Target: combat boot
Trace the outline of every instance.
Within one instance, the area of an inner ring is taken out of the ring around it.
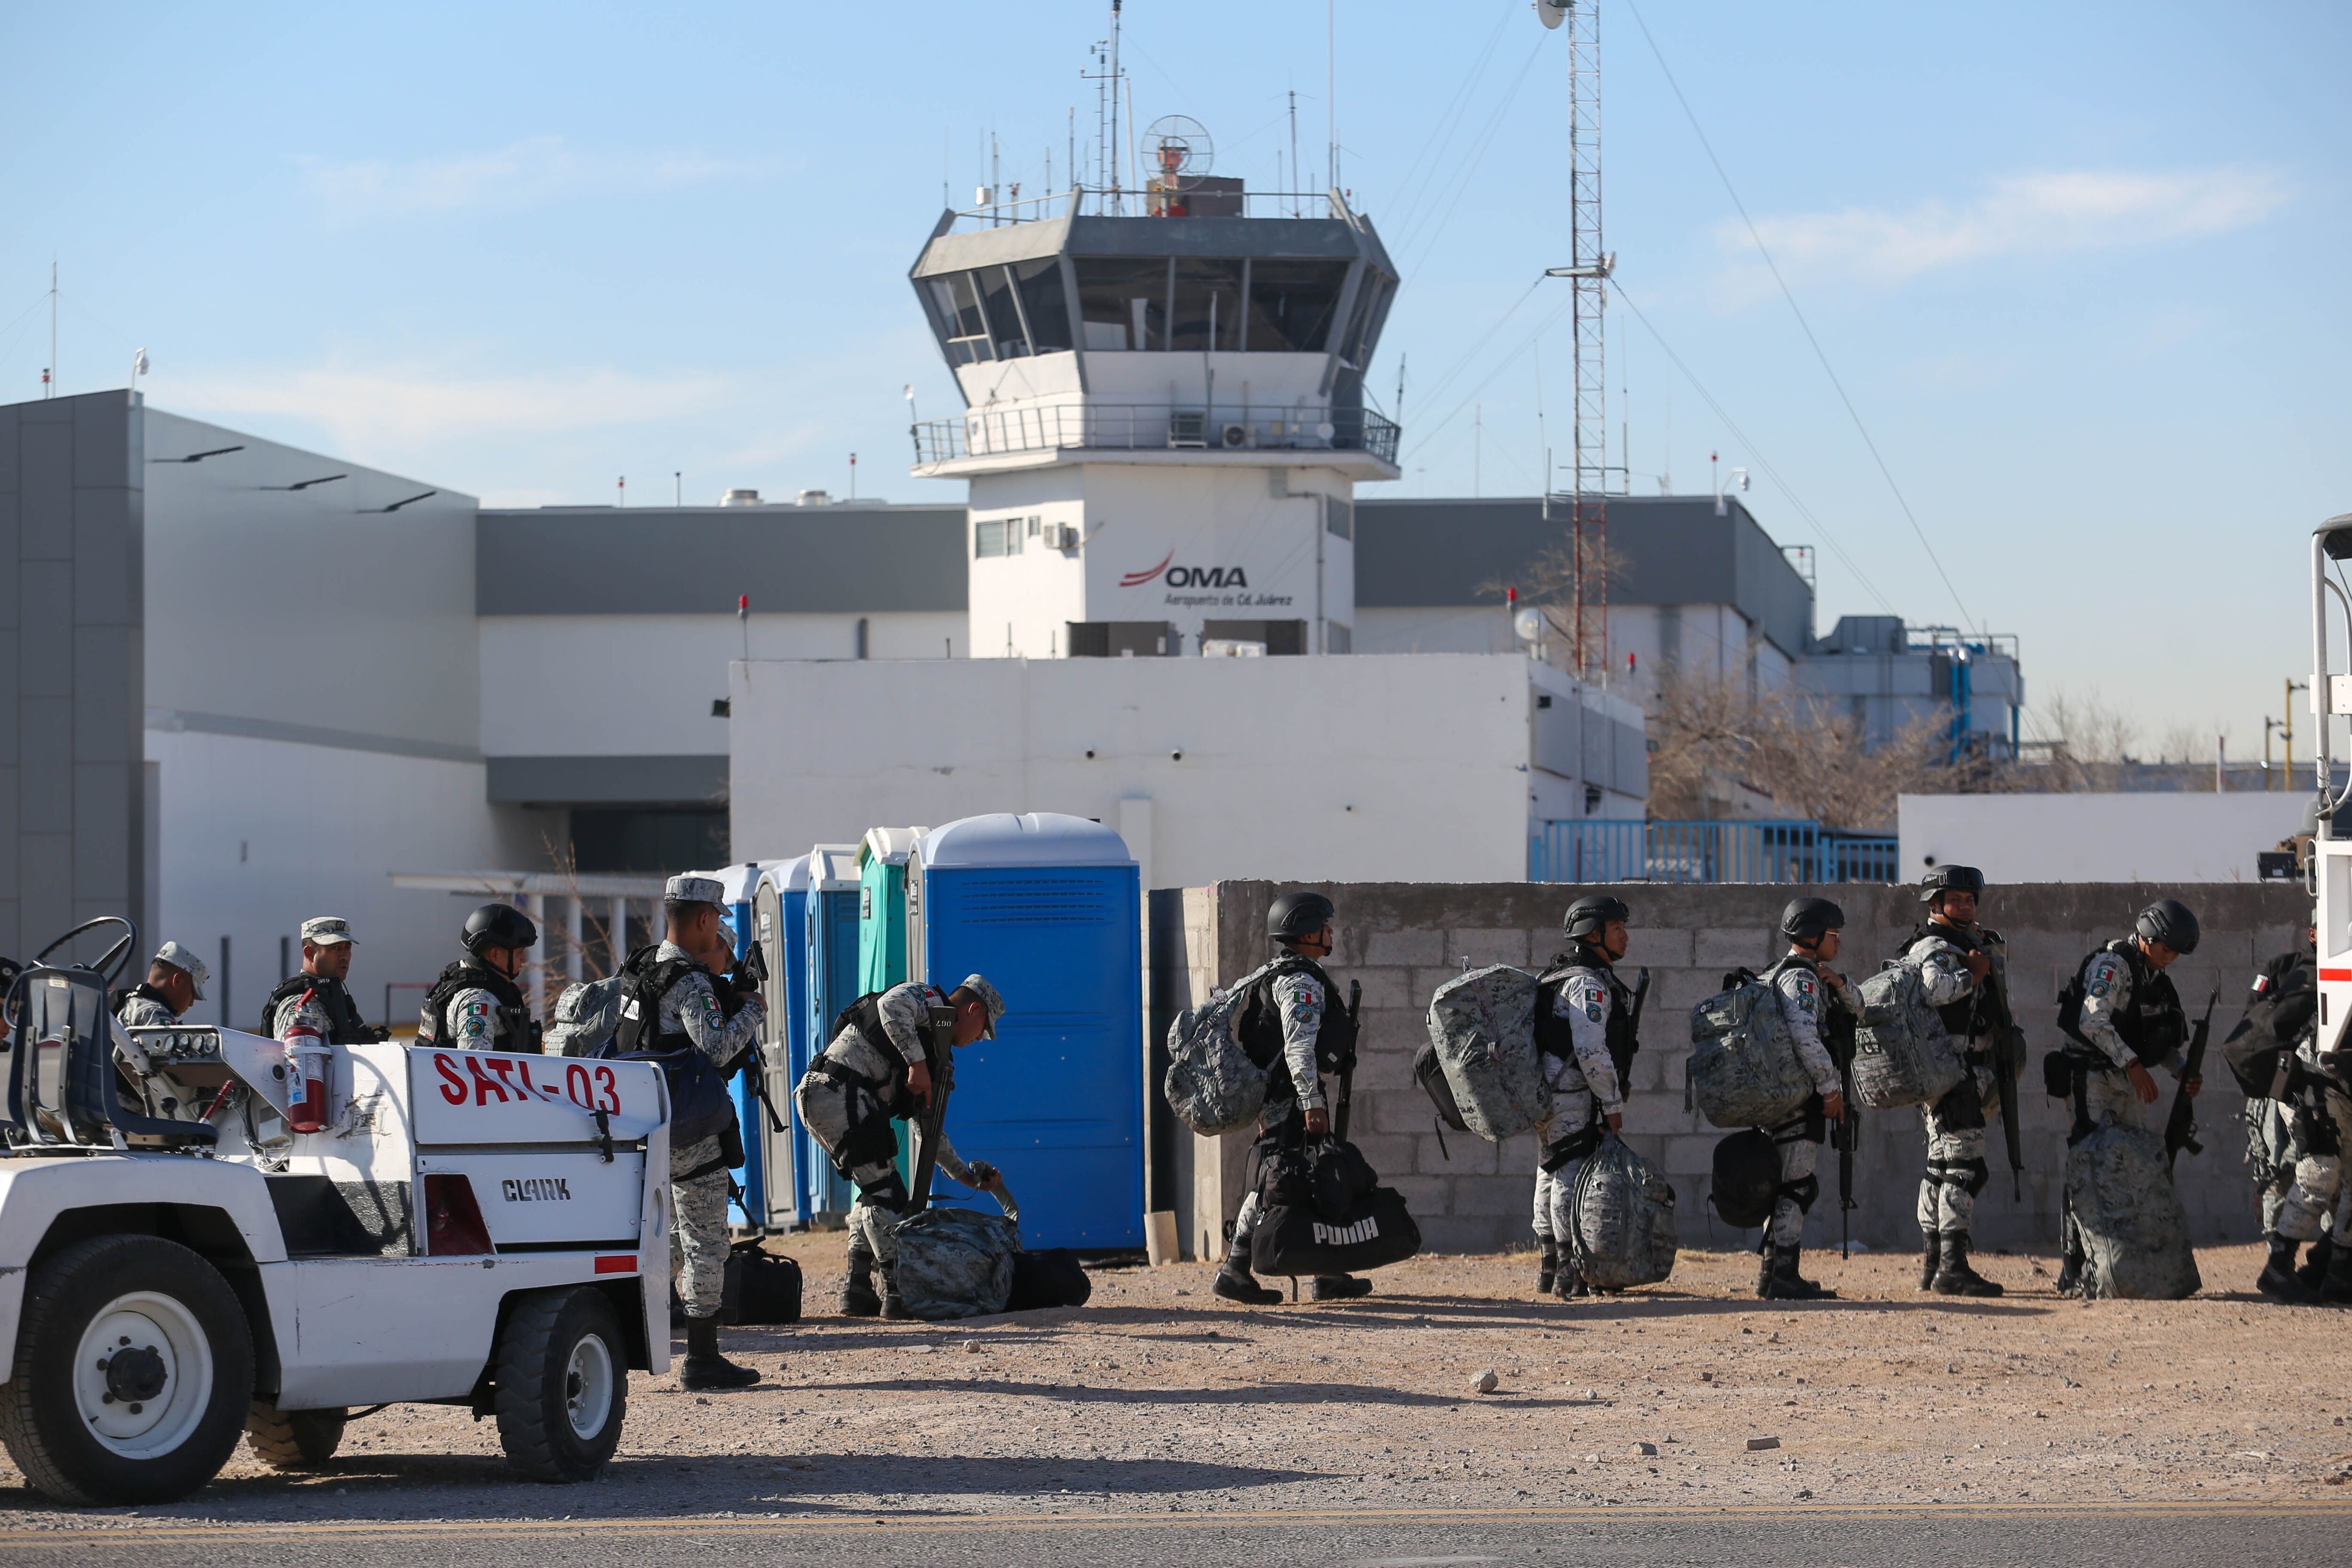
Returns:
[[[2334,1304],[2352,1304],[2352,1246],[2332,1248],[2326,1277],[2319,1290],[2319,1300]]]
[[[2315,1296],[2323,1289],[2329,1271],[2334,1251],[2334,1243],[2330,1234],[2325,1232],[2314,1242],[2304,1264],[2295,1270],[2296,1277]]]
[[[1923,1291],[1931,1289],[1941,1268],[1942,1252],[1942,1237],[1938,1233],[1929,1232],[1924,1235],[1923,1258],[1918,1287]]]
[[[2085,1257],[2079,1245],[2071,1238],[2062,1246],[2062,1267],[2054,1286],[2057,1294],[2067,1297],[2082,1294],[2084,1290],[2083,1273],[2085,1264]]]
[[[1759,1248],[1759,1259],[1756,1295],[1760,1299],[1768,1299],[1774,1266],[1772,1249],[1769,1241]]]
[[[1565,1301],[1590,1298],[1593,1292],[1583,1278],[1573,1258],[1563,1261],[1559,1270],[1552,1292],[1557,1299]]]
[[[1343,1274],[1314,1277],[1311,1285],[1311,1299],[1317,1301],[1340,1300],[1357,1299],[1370,1294],[1372,1289],[1371,1282],[1367,1279]]]
[[[872,1283],[873,1254],[860,1242],[853,1241],[848,1249],[846,1260],[847,1272],[839,1300],[839,1310],[844,1315],[855,1317],[875,1317],[881,1310],[882,1302]]]
[[[1247,1305],[1266,1306],[1280,1303],[1284,1299],[1281,1291],[1259,1285],[1251,1270],[1249,1251],[1245,1244],[1236,1243],[1213,1282],[1212,1290],[1216,1296]]]
[[[1538,1290],[1538,1295],[1549,1295],[1553,1292],[1558,1272],[1558,1254],[1556,1243],[1549,1237],[1538,1238],[1539,1258]]]
[[[718,1349],[718,1322],[716,1317],[688,1317],[687,1327],[688,1352],[680,1371],[679,1386],[688,1392],[722,1391],[748,1387],[760,1383],[761,1374],[754,1369],[727,1361]]]
[[[1802,1300],[1837,1299],[1834,1291],[1802,1278],[1800,1272],[1801,1245],[1776,1245],[1772,1247],[1762,1295],[1764,1299]]]
[[[2284,1302],[2308,1303],[2316,1299],[2297,1276],[2294,1268],[2300,1242],[2273,1234],[2269,1238],[2269,1252],[2266,1265],[2255,1282],[2258,1292]]]
[[[1969,1259],[1970,1241],[1968,1232],[1953,1232],[1942,1237],[1941,1264],[1931,1283],[1934,1293],[1946,1296],[1998,1297],[2004,1293],[2003,1286],[1975,1272]]]

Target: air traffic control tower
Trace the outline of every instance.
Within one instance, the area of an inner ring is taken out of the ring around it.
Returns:
[[[1187,176],[1163,142],[1160,176],[1142,194],[1079,189],[1050,199],[944,214],[909,274],[967,405],[961,416],[915,425],[916,475],[969,479],[971,652],[977,658],[1348,653],[1354,617],[1353,492],[1357,481],[1397,479],[1398,425],[1365,407],[1365,376],[1397,284],[1397,271],[1371,226],[1335,192],[1318,197],[1249,195],[1239,180]]]

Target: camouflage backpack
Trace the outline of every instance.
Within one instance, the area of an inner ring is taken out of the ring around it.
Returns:
[[[2065,1192],[2084,1249],[2083,1289],[2086,1298],[2179,1300],[2194,1293],[2202,1283],[2189,1243],[2187,1216],[2166,1163],[2161,1134],[2127,1125],[2107,1122],[2074,1143],[2066,1152]]]
[[[1267,1071],[1252,1060],[1237,1037],[1238,1016],[1263,968],[1224,990],[1215,991],[1203,1007],[1181,1011],[1171,1023],[1165,1041],[1171,1061],[1163,1079],[1163,1093],[1173,1112],[1197,1134],[1213,1136],[1255,1122],[1264,1107],[1268,1080]]]
[[[1776,1126],[1795,1115],[1816,1090],[1799,1060],[1776,994],[1763,978],[1743,969],[1726,976],[1725,989],[1697,1005],[1691,1013],[1692,1049],[1687,1067],[1687,1085],[1702,1114],[1714,1126],[1727,1129]]]
[[[1656,1170],[1618,1138],[1611,1134],[1580,1166],[1573,1191],[1570,1208],[1571,1243],[1579,1272],[1588,1284],[1607,1292],[1661,1281],[1669,1276],[1678,1251],[1675,1190]]]
[[[1552,1113],[1553,1089],[1543,1071],[1536,1037],[1536,1016],[1542,987],[1539,976],[1509,966],[1490,964],[1448,980],[1437,989],[1426,1011],[1430,1047],[1464,1130],[1496,1142],[1547,1123]]]
[[[1021,1251],[1019,1226],[1014,1218],[965,1208],[932,1207],[899,1219],[889,1227],[896,1254],[891,1274],[898,1293],[913,1317],[929,1321],[996,1314],[1006,1310],[1013,1292],[1015,1258]]]
[[[545,1027],[542,1047],[545,1054],[577,1058],[601,1055],[615,1034],[620,1019],[625,977],[615,976],[607,979],[571,984],[559,996],[552,1019]]]
[[[1916,962],[1895,960],[1857,984],[1862,1018],[1856,1028],[1853,1074],[1854,1098],[1865,1109],[1881,1110],[1937,1102],[1959,1083],[1965,1073],[1941,1015],[1924,1000],[1922,968]]]

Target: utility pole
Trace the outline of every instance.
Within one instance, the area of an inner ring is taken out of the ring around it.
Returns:
[[[1548,269],[1548,276],[1565,278],[1572,283],[1573,376],[1572,491],[1567,501],[1575,574],[1568,630],[1571,669],[1580,679],[1605,680],[1608,669],[1607,621],[1606,411],[1604,311],[1612,259],[1602,245],[1598,0],[1567,0],[1557,21],[1545,8],[1551,0],[1539,0],[1538,14],[1552,26],[1565,21],[1570,59],[1570,120],[1568,143],[1571,258],[1569,266]],[[1546,518],[1555,515],[1548,472],[1545,502]]]
[[[2293,729],[2294,694],[2298,691],[2309,691],[2308,684],[2288,678],[2284,682],[2283,710],[2284,716],[2280,726],[2284,759],[2282,773],[2287,787],[2291,792],[2294,769],[2293,752]],[[2324,789],[2329,781],[2323,779],[2320,783]]]
[[[48,364],[44,371],[44,398],[55,396],[58,379],[58,262],[53,255],[51,288],[49,291],[50,336],[51,349]]]

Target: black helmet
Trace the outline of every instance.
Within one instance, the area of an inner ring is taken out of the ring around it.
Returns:
[[[2200,928],[2197,917],[2186,905],[2176,900],[2168,898],[2159,900],[2140,912],[2136,921],[2136,930],[2142,938],[2154,942],[2160,942],[2184,956],[2194,952],[2200,938]]]
[[[469,915],[464,926],[461,943],[466,950],[478,957],[485,946],[516,949],[532,946],[538,942],[538,931],[534,922],[519,910],[506,903],[489,903],[479,907]]]
[[[1631,910],[1627,905],[1616,898],[1606,895],[1592,895],[1577,900],[1570,905],[1563,918],[1563,933],[1573,940],[1598,932],[1610,921],[1631,921]]]
[[[1779,1154],[1769,1134],[1754,1129],[1733,1133],[1718,1142],[1714,1151],[1711,1198],[1717,1214],[1736,1227],[1745,1229],[1761,1226],[1770,1217],[1778,1199],[1780,1176]]]
[[[1294,940],[1311,936],[1331,922],[1336,913],[1335,906],[1328,897],[1315,892],[1296,892],[1280,896],[1272,901],[1267,915],[1267,933],[1274,939]]]
[[[1980,896],[1986,884],[1983,873],[1976,868],[1954,864],[1931,868],[1920,882],[1920,895],[1923,902],[1931,902],[1938,893],[1948,891],[1963,891]]]
[[[1817,897],[1802,897],[1792,900],[1784,908],[1780,925],[1781,933],[1795,942],[1809,942],[1818,939],[1829,931],[1842,928],[1845,922],[1843,911],[1837,903]]]

